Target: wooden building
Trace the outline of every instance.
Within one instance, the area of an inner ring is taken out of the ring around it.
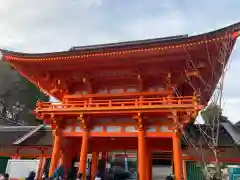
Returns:
[[[49,160],[51,156],[53,140],[52,135],[52,131],[50,126],[41,126],[0,126],[0,136],[5,138],[0,141],[0,156],[4,158],[0,158],[0,173],[6,172],[5,171],[8,159],[39,159],[43,166],[39,167],[38,177],[41,177],[42,173],[48,171]],[[206,137],[202,136],[202,131],[206,132],[205,136],[211,136],[212,132],[209,130],[212,128],[205,125],[188,125],[184,130],[185,135],[182,135],[181,140],[183,167],[183,178],[189,180],[194,180],[201,179],[202,175],[201,167],[195,166],[204,159],[205,163],[211,163],[215,161],[213,151],[209,150],[208,144],[212,143],[210,139],[206,143]],[[233,125],[230,123],[225,123],[220,126],[221,135],[220,133],[218,148],[220,161],[226,164],[240,164],[239,144],[240,130],[240,125]],[[172,163],[172,150],[164,151],[156,151],[152,153],[152,177],[155,179],[162,177],[164,179]],[[121,161],[126,157],[130,160],[135,161],[136,159],[136,153],[133,151],[132,153],[128,151],[127,154],[119,152],[114,152],[108,155],[108,156],[112,157],[112,161],[108,158],[108,163],[113,162],[117,159]],[[226,124],[234,130],[229,130],[225,124]],[[195,147],[189,146],[189,140]],[[88,158],[91,165],[91,153]],[[104,157],[99,157],[100,162]],[[104,170],[103,168],[98,168]]]
[[[73,47],[69,51],[37,54],[32,54],[3,51],[3,58],[7,61],[23,75],[47,94],[60,100],[60,103],[38,102],[35,111],[37,117],[53,127],[54,140],[49,173],[51,176],[59,161],[59,157],[63,156],[63,166],[68,169],[72,159],[78,157],[80,161],[79,172],[86,176],[86,168],[87,154],[92,153],[93,160],[92,169],[93,177],[96,172],[96,160],[99,152],[104,153],[119,150],[138,150],[138,175],[140,180],[151,180],[151,156],[152,152],[169,150],[173,151],[174,167],[174,172],[177,180],[183,178],[182,153],[180,137],[184,126],[193,120],[201,109],[207,104],[217,84],[231,53],[236,40],[239,35],[240,23],[212,32],[190,37],[180,36],[138,41],[91,46]]]

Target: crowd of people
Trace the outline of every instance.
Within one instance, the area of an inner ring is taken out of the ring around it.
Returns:
[[[63,177],[59,176],[48,177],[45,173],[42,178],[44,180],[60,180],[64,179]],[[33,171],[31,171],[28,176],[28,177],[25,178],[25,180],[34,180],[36,176],[36,173]],[[4,174],[0,174],[0,180],[10,180],[9,177],[10,176],[6,173],[2,173]],[[70,177],[66,179],[82,180],[83,178],[82,174],[80,173],[74,178],[70,178]],[[174,180],[174,176],[172,175],[170,175],[166,177],[166,180]],[[101,178],[98,174],[95,178],[95,180],[103,180],[103,178]]]
[[[47,175],[45,176],[41,179],[46,180],[60,180],[64,179],[62,176],[58,176],[48,177]],[[80,173],[75,176],[77,177],[72,178],[74,177],[69,177],[65,178],[65,179],[74,180],[83,180],[83,175]],[[94,180],[103,180],[100,176],[96,176]]]
[[[47,174],[44,174],[42,178],[44,180],[60,180],[64,179],[63,177],[59,176],[48,177]],[[25,180],[34,180],[36,177],[36,173],[33,171],[31,171],[28,176],[28,177],[25,178]],[[5,173],[1,174],[0,175],[0,180],[12,180],[9,178],[9,174]],[[70,178],[70,177],[66,179],[82,180],[83,178],[82,174],[80,173],[74,178]],[[170,175],[166,177],[166,180],[174,180],[174,176],[172,175]],[[95,178],[95,180],[103,180],[103,178],[101,178],[98,174]]]
[[[28,177],[25,178],[25,180],[34,180],[36,176],[36,173],[33,171],[31,171],[28,176]],[[9,178],[9,174],[7,173],[2,173],[4,174],[0,174],[0,180],[12,180]]]
[[[28,177],[25,178],[25,180],[34,180],[36,177],[36,173],[33,171],[31,171],[28,176]],[[12,180],[9,178],[9,174],[5,173],[1,173],[3,174],[0,174],[0,180]],[[48,180],[59,180],[63,179],[61,176],[57,177],[53,178],[55,177],[48,177],[46,176],[41,179]],[[78,174],[75,179],[78,180],[82,180],[82,174]],[[100,179],[95,179],[98,180],[102,180]]]
[[[56,170],[54,173],[54,174],[52,177],[48,177],[47,173],[43,174],[43,175],[42,179],[45,180],[59,180],[63,179],[76,180],[81,180],[83,179],[83,175],[80,173],[79,173],[74,177],[70,176],[66,178],[63,178],[63,174],[59,171]],[[36,178],[36,173],[33,171],[29,172],[29,175],[25,178],[22,179],[26,180],[35,180]],[[11,180],[11,178],[9,178],[9,174],[5,173],[1,173],[3,174],[0,174],[0,180]],[[98,174],[95,178],[95,180],[103,180],[103,178],[101,178]]]

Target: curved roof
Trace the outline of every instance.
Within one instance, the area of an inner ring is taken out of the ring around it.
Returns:
[[[82,53],[91,53],[104,52],[123,49],[136,49],[142,47],[150,47],[158,45],[168,46],[172,44],[181,44],[184,46],[183,44],[187,44],[191,47],[191,43],[198,42],[198,41],[212,39],[226,35],[226,33],[229,34],[236,32],[236,33],[240,31],[240,23],[236,23],[227,27],[214,31],[208,33],[204,33],[199,35],[193,36],[183,35],[160,38],[151,39],[134,41],[122,42],[96,45],[82,46],[75,46],[71,48],[67,51],[56,52],[46,53],[30,53],[18,52],[10,51],[3,49],[1,49],[5,57],[9,57],[10,58],[6,58],[9,59],[16,57],[29,58],[29,59],[33,58],[40,59],[43,57],[48,58],[59,56],[67,56]]]
[[[194,80],[193,84],[199,89],[202,94],[204,101],[208,101],[223,71],[222,65],[225,66],[230,55],[236,40],[240,33],[240,23],[237,23],[230,26],[211,32],[189,37],[185,35],[154,39],[107,44],[89,46],[73,47],[68,51],[31,54],[2,50],[3,54],[4,60],[8,61],[20,72],[44,91],[53,96],[61,99],[64,93],[52,94],[50,93],[53,82],[46,79],[47,74],[56,73],[53,75],[57,77],[56,72],[65,71],[65,75],[73,76],[73,71],[77,69],[77,71],[93,73],[102,69],[113,69],[117,67],[124,69],[133,69],[140,65],[143,69],[147,68],[146,63],[152,63],[149,72],[153,68],[159,68],[166,72],[169,71],[175,73],[175,81],[180,74],[192,70],[198,70],[198,74],[202,75],[201,80]],[[185,95],[192,95],[194,90],[188,87],[185,81]],[[208,80],[210,75],[215,77],[209,83],[207,92],[206,90],[207,85],[202,82]],[[200,68],[200,64],[206,64],[202,66],[205,68]],[[195,62],[199,68],[194,66]],[[223,49],[224,51],[224,58],[223,55]]]

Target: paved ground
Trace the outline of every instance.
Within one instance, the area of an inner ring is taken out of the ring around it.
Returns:
[[[165,180],[168,175],[171,174],[172,170],[172,168],[167,166],[154,166],[152,170],[153,180]],[[133,177],[129,179],[126,180],[136,180],[136,176],[133,175]]]
[[[155,166],[152,168],[152,172],[153,178],[152,180],[165,180],[167,176],[171,174],[172,172],[172,168],[169,166]],[[127,179],[124,180],[134,180],[138,179],[136,177],[136,173],[133,173],[131,178]]]

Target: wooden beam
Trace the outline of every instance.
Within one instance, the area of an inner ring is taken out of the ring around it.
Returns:
[[[107,94],[94,94],[78,95],[66,95],[65,94],[64,99],[69,99],[67,100],[74,99],[82,99],[87,98],[85,99],[94,98],[102,98],[100,99],[109,98],[115,98],[119,97],[124,98],[124,97],[145,96],[151,96],[155,95],[162,96],[167,96],[174,93],[172,92],[174,91],[164,90],[163,91],[153,92],[147,92],[149,91],[143,92],[131,92],[125,93]]]
[[[116,138],[127,137],[137,137],[137,132],[89,132],[89,137],[112,137]],[[146,137],[153,138],[170,138],[175,134],[172,132],[146,132]],[[83,132],[62,132],[62,135],[65,137],[81,137],[83,136]]]

